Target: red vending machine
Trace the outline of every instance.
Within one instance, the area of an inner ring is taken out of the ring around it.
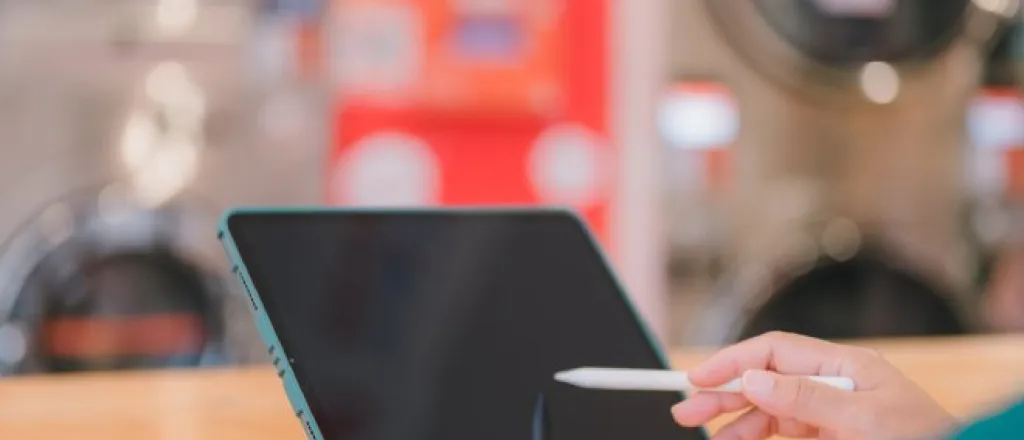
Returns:
[[[607,2],[586,0],[336,0],[332,5],[329,61],[337,94],[326,196],[331,205],[390,206],[558,205],[576,208],[607,247],[609,204],[615,178],[612,167],[616,152],[608,137],[608,57],[606,45]]]

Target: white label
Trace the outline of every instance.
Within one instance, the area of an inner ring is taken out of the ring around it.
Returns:
[[[1024,145],[1024,102],[1017,99],[1007,98],[980,98],[971,107],[968,112],[968,130],[971,142],[975,148],[1004,150],[1010,147]]]
[[[705,150],[732,144],[736,139],[739,128],[739,115],[732,100],[728,96],[682,92],[674,92],[665,97],[658,115],[660,130],[666,141],[673,147],[690,150]]]
[[[356,143],[339,161],[334,172],[334,191],[339,203],[366,206],[416,206],[437,204],[439,198],[440,172],[438,160],[428,145],[419,138],[400,132],[384,132],[371,135]]]
[[[566,205],[581,208],[594,204],[601,198],[606,185],[607,166],[606,161],[606,150],[599,135],[582,126],[574,125],[561,125],[548,129],[536,141],[528,159],[528,174],[542,202]]]

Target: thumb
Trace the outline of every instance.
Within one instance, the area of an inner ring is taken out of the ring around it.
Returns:
[[[781,375],[771,372],[751,369],[744,374],[742,380],[744,394],[751,403],[763,411],[775,417],[793,419],[820,428],[837,429],[850,420],[851,413],[857,409],[853,392],[841,390],[803,377]]]

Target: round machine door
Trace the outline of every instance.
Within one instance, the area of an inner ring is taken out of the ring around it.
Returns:
[[[793,332],[830,340],[968,334],[978,330],[975,307],[977,298],[963,296],[943,287],[940,283],[911,269],[895,263],[885,254],[867,246],[850,258],[840,261],[824,257],[804,272],[787,274],[781,272],[742,275],[733,274],[717,290],[687,339],[689,343],[700,345],[717,345],[730,343],[771,331]]]
[[[321,97],[319,86],[294,79],[306,73],[291,70],[299,60],[295,26],[286,6],[242,1],[198,2],[193,10],[169,15],[158,0],[96,0],[97,7],[83,7],[77,2],[0,1],[0,125],[4,156],[0,163],[0,307],[0,374],[243,363],[265,360],[265,351],[214,234],[218,217],[230,205],[316,204],[321,196],[322,141],[321,112],[308,104],[307,95]]]
[[[808,60],[836,70],[856,69],[872,60],[893,63],[929,60],[946,50],[960,29],[971,0],[881,0],[859,1],[825,0],[786,0],[787,7],[781,7],[777,0],[753,0],[756,11],[776,34]]]
[[[834,100],[845,91],[856,91],[865,75],[884,76],[887,71],[899,76],[901,72],[910,72],[937,59],[958,41],[966,41],[984,51],[999,27],[1012,13],[1009,5],[1017,2],[975,2],[968,0],[748,0],[728,1],[706,0],[705,4],[717,30],[739,58],[758,74],[784,89],[792,96],[819,101]]]
[[[229,273],[218,255],[213,231],[205,226],[214,222],[210,212],[179,201],[154,210],[134,206],[130,198],[117,198],[117,183],[79,192],[45,205],[37,214],[27,219],[0,247],[0,277],[5,281],[0,288],[0,374],[10,374],[200,366],[235,362],[233,332],[226,324],[246,318],[236,311],[245,309],[243,300],[224,275]]]
[[[765,302],[755,309],[739,327],[736,338],[740,340],[771,331],[784,331],[831,339],[956,335],[968,333],[970,327],[962,315],[962,311],[951,301],[952,296],[916,274],[888,264],[881,260],[865,254],[843,262],[830,261],[824,262],[806,273],[782,285],[771,293]]]

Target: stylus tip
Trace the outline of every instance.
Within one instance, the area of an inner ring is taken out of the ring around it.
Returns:
[[[578,385],[577,380],[578,379],[577,374],[578,370],[566,370],[555,373],[554,378],[556,381],[560,382],[574,385]]]

